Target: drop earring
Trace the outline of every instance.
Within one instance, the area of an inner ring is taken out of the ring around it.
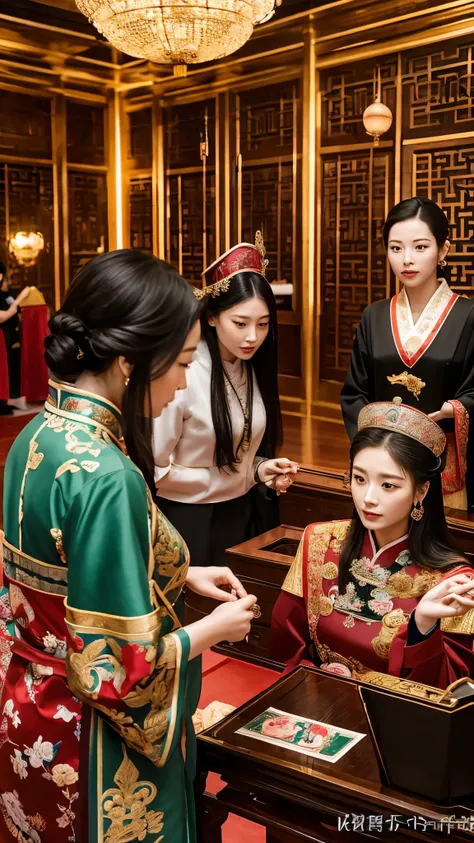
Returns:
[[[421,501],[417,501],[414,506],[411,512],[411,517],[414,521],[419,522],[423,518],[424,512],[424,508]]]
[[[127,377],[125,380],[125,387],[128,387],[130,379],[130,377]]]
[[[447,266],[447,264],[446,260],[442,259],[444,260],[439,261],[439,265],[442,269],[443,268]]]

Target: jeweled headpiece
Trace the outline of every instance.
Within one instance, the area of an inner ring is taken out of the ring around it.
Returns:
[[[446,437],[439,425],[421,411],[403,404],[401,398],[394,398],[392,402],[377,402],[368,404],[360,411],[358,419],[358,431],[369,427],[385,429],[405,435],[419,442],[428,448],[436,457],[440,457],[446,446]]]
[[[232,277],[239,273],[247,271],[256,272],[264,277],[268,261],[265,257],[266,253],[261,232],[257,231],[255,237],[255,245],[247,243],[241,243],[233,247],[221,256],[203,272],[203,278],[206,285],[203,289],[194,289],[194,294],[199,301],[208,296],[216,297],[222,292],[228,291]]]

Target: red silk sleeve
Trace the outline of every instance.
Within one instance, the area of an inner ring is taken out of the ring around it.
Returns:
[[[390,674],[444,689],[450,684],[461,677],[474,677],[473,635],[447,633],[438,628],[426,640],[411,646],[407,646],[407,625],[404,625],[394,639],[390,648],[389,670]]]
[[[282,591],[276,601],[272,615],[270,638],[270,657],[286,664],[285,673],[303,663],[314,664],[310,652],[311,641],[304,601],[303,599],[287,592]]]

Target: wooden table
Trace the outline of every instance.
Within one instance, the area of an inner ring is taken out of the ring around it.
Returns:
[[[215,726],[198,736],[198,767],[196,783],[196,803],[200,843],[220,843],[222,824],[230,811],[266,826],[267,843],[333,843],[337,841],[392,840],[396,843],[448,840],[458,843],[474,840],[474,802],[465,807],[442,807],[415,795],[396,790],[383,782],[377,756],[356,684],[300,667]],[[235,732],[270,706],[289,712],[365,733],[365,737],[335,764],[240,735]],[[205,782],[208,771],[217,772],[228,785],[215,796],[205,792]],[[400,745],[404,745],[402,723],[393,726],[400,731]]]

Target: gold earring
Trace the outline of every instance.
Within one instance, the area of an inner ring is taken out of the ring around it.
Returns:
[[[446,267],[447,263],[444,259],[439,262],[439,266],[442,268]]]
[[[130,377],[126,377],[125,382],[125,387],[128,387],[130,379]]]
[[[421,501],[417,501],[414,505],[414,507],[411,512],[411,517],[414,521],[419,522],[423,518],[424,512],[424,508]]]

